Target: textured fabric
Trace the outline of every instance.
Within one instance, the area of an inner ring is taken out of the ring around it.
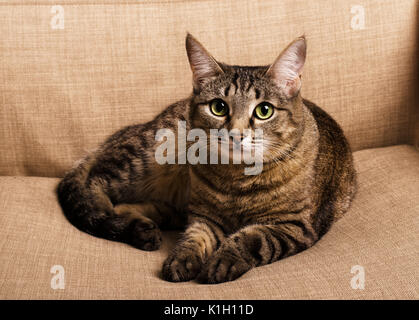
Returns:
[[[413,134],[413,139],[414,139],[413,143],[418,150],[419,150],[419,102],[416,107],[413,124],[413,130],[412,128]],[[419,96],[419,91],[418,89],[417,96]],[[418,72],[419,74],[419,71]]]
[[[153,252],[144,252],[120,243],[99,239],[79,231],[66,221],[55,198],[53,190],[58,180],[53,178],[17,177],[0,177],[0,226],[2,233],[0,240],[0,299],[66,299],[222,299],[332,299],[359,299],[363,298],[378,299],[419,299],[419,253],[418,249],[419,221],[419,152],[412,147],[405,145],[359,151],[354,154],[359,177],[359,191],[349,212],[313,247],[297,255],[272,264],[254,269],[235,281],[218,285],[203,285],[192,282],[175,284],[163,281],[159,276],[161,265],[169,250],[174,244],[176,233],[165,234],[163,249]],[[64,266],[65,290],[54,290],[49,286],[53,276],[50,272],[52,265]],[[351,288],[352,266],[362,266],[365,271],[365,290],[356,290]]]
[[[108,135],[125,125],[148,121],[170,103],[189,95],[191,91],[191,76],[184,47],[184,39],[187,30],[197,37],[217,59],[226,63],[255,65],[271,63],[291,40],[305,32],[308,42],[308,58],[304,74],[303,96],[317,103],[331,114],[343,127],[354,149],[358,149],[411,142],[412,110],[419,105],[415,92],[417,85],[417,0],[376,0],[356,2],[345,0],[319,1],[288,0],[182,1],[113,1],[109,0],[25,1],[3,1],[0,6],[0,175],[61,176],[74,162],[99,143]],[[59,2],[64,10],[64,29],[53,29],[50,25],[59,26],[53,6]]]

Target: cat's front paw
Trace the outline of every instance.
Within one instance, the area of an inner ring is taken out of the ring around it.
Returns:
[[[132,231],[130,243],[135,247],[140,248],[138,249],[149,251],[153,251],[159,249],[161,245],[162,241],[162,236],[161,232],[156,223],[150,220],[139,220],[136,221]]]
[[[163,264],[162,273],[163,278],[168,281],[175,282],[189,281],[196,278],[201,269],[203,263],[201,258],[195,253],[191,250],[184,250],[170,254]]]
[[[243,259],[234,249],[226,248],[222,247],[214,253],[209,259],[203,268],[201,272],[198,277],[198,281],[202,283],[214,284],[219,283],[235,280],[236,279],[252,268],[252,266]]]

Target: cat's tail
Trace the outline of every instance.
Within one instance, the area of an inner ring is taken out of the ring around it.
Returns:
[[[80,230],[101,238],[128,243],[143,250],[155,250],[160,246],[161,238],[160,232],[155,224],[149,219],[145,217],[138,217],[134,218],[129,214],[117,214],[111,201],[104,189],[103,182],[99,179],[88,179],[92,161],[88,156],[84,161],[68,172],[60,182],[57,188],[57,194],[59,202],[67,219],[76,227]]]
[[[105,225],[109,219],[113,219],[116,216],[111,202],[108,196],[104,192],[103,187],[99,181],[88,181],[88,177],[91,167],[91,159],[87,157],[68,172],[58,185],[57,190],[58,199],[66,217],[72,224],[82,231],[101,237],[109,237],[108,233],[105,229]],[[126,226],[121,226],[124,230]]]

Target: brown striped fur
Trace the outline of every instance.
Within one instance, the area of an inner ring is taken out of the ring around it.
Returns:
[[[333,223],[346,212],[356,191],[356,178],[350,148],[338,124],[325,112],[314,104],[302,98],[300,91],[301,71],[305,56],[305,38],[299,38],[289,45],[271,66],[253,67],[232,66],[216,62],[193,36],[187,35],[187,51],[194,77],[194,91],[190,97],[172,105],[150,122],[125,128],[111,136],[104,144],[69,171],[57,188],[58,198],[66,216],[76,227],[99,237],[126,242],[145,250],[156,250],[161,244],[160,228],[187,227],[182,237],[163,264],[163,278],[170,281],[186,281],[197,278],[205,283],[216,283],[234,280],[253,267],[271,263],[309,248],[327,232]],[[154,153],[158,144],[154,139],[158,128],[168,128],[176,132],[179,119],[187,122],[187,128],[218,129],[264,129],[264,170],[259,175],[245,175],[242,164],[158,165],[155,160]],[[208,104],[214,99],[223,99],[229,106],[229,113],[223,120],[208,114]],[[252,111],[260,101],[268,101],[275,106],[274,116],[267,120],[256,120]]]

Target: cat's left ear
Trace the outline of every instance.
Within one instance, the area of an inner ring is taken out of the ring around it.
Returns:
[[[222,69],[216,61],[208,52],[192,35],[188,33],[186,39],[186,49],[190,65],[193,75],[193,82],[194,88],[200,88],[204,82],[217,76],[223,73]]]
[[[306,40],[304,36],[301,36],[289,44],[287,48],[283,50],[283,51],[276,60],[269,68],[265,75],[269,76],[272,79],[288,98],[294,97],[299,91],[301,87],[301,76],[306,56]]]

